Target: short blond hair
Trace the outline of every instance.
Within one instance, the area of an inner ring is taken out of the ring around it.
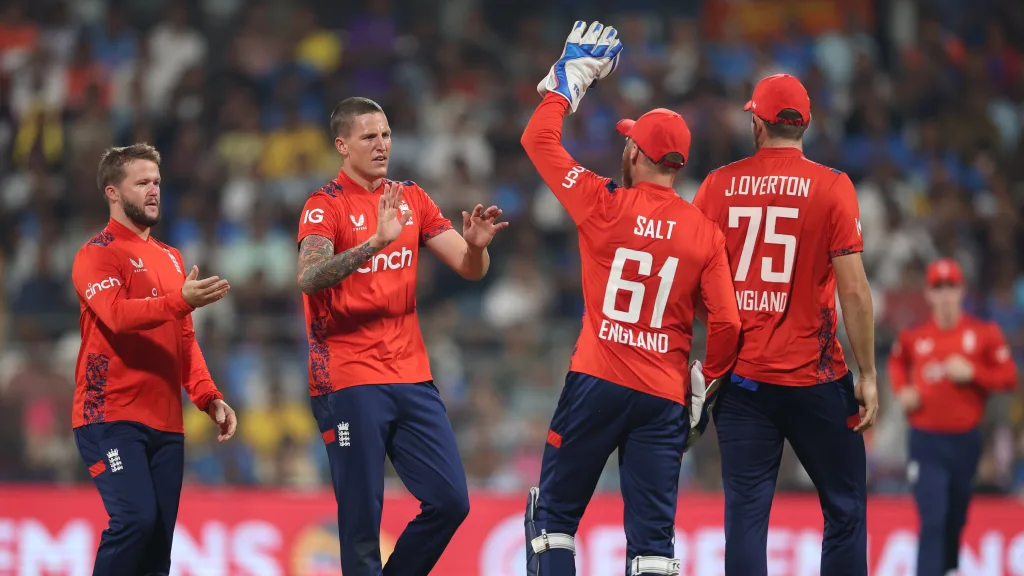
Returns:
[[[350,133],[352,129],[354,119],[359,116],[366,114],[378,113],[383,113],[382,107],[374,101],[363,97],[350,97],[338,103],[333,110],[330,117],[330,126],[333,138],[342,137],[347,137]]]
[[[136,143],[122,147],[110,147],[103,152],[99,164],[97,175],[97,185],[102,192],[107,186],[120,184],[126,176],[126,166],[135,160],[149,160],[159,165],[161,161],[161,156],[155,147],[146,143]]]

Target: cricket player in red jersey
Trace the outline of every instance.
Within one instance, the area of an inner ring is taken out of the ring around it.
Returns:
[[[863,247],[856,192],[847,174],[805,159],[801,139],[811,119],[810,100],[803,85],[793,76],[781,74],[762,79],[745,108],[751,115],[756,154],[709,173],[693,201],[724,233],[744,332],[735,368],[717,400],[714,415],[721,454],[725,499],[725,573],[729,576],[764,576],[767,572],[768,521],[784,444],[787,439],[818,491],[825,519],[821,575],[867,575],[866,458],[862,432],[875,422],[877,398],[872,301],[860,253]],[[836,290],[859,371],[856,387],[837,338]]]
[[[181,252],[151,237],[150,230],[160,219],[160,156],[152,146],[138,144],[106,150],[99,164],[98,183],[110,207],[110,221],[104,230],[86,243],[76,255],[71,276],[80,302],[81,343],[76,370],[76,383],[72,421],[77,448],[100,493],[109,518],[108,528],[103,531],[93,570],[93,575],[169,574],[172,542],[184,472],[184,435],[181,390],[183,386],[194,404],[211,416],[220,428],[219,441],[227,440],[235,433],[236,417],[213,382],[195,336],[190,312],[224,298],[229,289],[228,282],[215,277],[199,280],[196,266],[185,275]]]
[[[652,110],[636,120],[620,120],[616,129],[627,138],[622,157],[622,187],[580,166],[561,146],[563,117],[575,110],[591,83],[614,72],[621,46],[615,29],[576,21],[560,59],[537,88],[543,98],[524,131],[522,143],[533,164],[576,224],[579,236],[583,292],[586,304],[583,325],[547,437],[539,487],[530,491],[525,522],[529,576],[562,576],[576,574],[574,535],[609,456],[618,449],[627,549],[626,575],[680,573],[680,561],[675,559],[674,535],[680,463],[692,427],[697,425],[702,411],[686,391],[695,302],[702,302],[708,311],[707,364],[694,363],[691,378],[695,395],[704,395],[704,385],[726,374],[735,360],[740,327],[723,236],[716,226],[677,194],[671,185],[688,157],[691,135],[682,116],[666,109]]]
[[[463,211],[463,236],[456,232],[424,190],[411,181],[399,183],[386,179],[392,137],[386,116],[378,103],[354,96],[339,103],[331,114],[331,128],[343,165],[337,177],[309,197],[299,227],[299,284],[303,292],[310,347],[309,372],[312,409],[327,449],[338,508],[341,565],[345,576],[427,576],[469,511],[466,478],[443,402],[434,385],[416,311],[416,273],[420,247],[425,246],[465,279],[480,280],[489,268],[488,246],[496,232],[508,224],[496,222],[502,213],[498,208],[477,206],[471,214]],[[410,492],[421,501],[421,512],[400,536],[385,567],[381,565],[379,537],[384,490],[384,459],[386,455]]]
[[[960,266],[952,259],[941,259],[931,263],[926,272],[926,297],[932,310],[932,319],[923,325],[902,331],[893,347],[889,361],[889,373],[893,391],[910,422],[910,435],[908,477],[913,487],[921,524],[917,565],[918,576],[956,575],[961,538],[974,485],[974,479],[982,448],[982,437],[978,428],[990,393],[1013,391],[1017,383],[1017,368],[1003,334],[996,324],[963,313],[964,279]]]

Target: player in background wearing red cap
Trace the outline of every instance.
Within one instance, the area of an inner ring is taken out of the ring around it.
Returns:
[[[872,301],[861,258],[862,242],[856,193],[848,175],[805,159],[801,139],[811,119],[810,100],[799,80],[789,75],[774,75],[760,81],[745,109],[750,111],[756,154],[710,173],[700,188],[693,204],[714,220],[725,234],[743,330],[742,342],[734,372],[719,397],[714,414],[721,455],[725,497],[726,572],[727,576],[764,576],[767,572],[768,520],[784,444],[787,439],[818,491],[825,519],[821,575],[867,576],[866,487],[866,455],[862,432],[876,421],[877,399]],[[856,387],[836,336],[837,314],[835,296],[837,288],[846,328],[860,372]]]
[[[564,115],[575,111],[590,84],[614,71],[621,48],[615,29],[577,21],[560,58],[537,88],[543,98],[522,136],[522,145],[541,175],[578,227],[586,313],[566,379],[547,437],[539,487],[531,489],[526,513],[527,575],[562,576],[575,574],[574,535],[610,454],[618,449],[627,549],[627,574],[679,574],[679,560],[674,558],[674,529],[680,462],[692,427],[700,427],[702,384],[724,375],[734,363],[740,325],[721,232],[671,188],[689,153],[690,132],[681,116],[664,108],[619,123],[617,130],[628,138],[622,155],[623,187],[578,165],[560,144]],[[690,401],[686,385],[695,301],[701,301],[710,312],[706,367],[695,362],[692,392],[698,401]]]
[[[107,227],[81,247],[73,262],[72,280],[80,302],[81,345],[78,357],[72,421],[76,446],[100,494],[110,522],[102,534],[92,573],[97,576],[134,574],[153,575],[170,573],[172,543],[184,474],[184,440],[182,387],[197,408],[206,412],[220,427],[219,442],[229,439],[235,432],[237,419],[212,380],[193,330],[192,311],[222,299],[229,290],[228,282],[215,276],[199,280],[195,265],[186,276],[181,252],[151,237],[151,227],[160,222],[160,154],[146,143],[107,149],[100,160],[97,180],[111,211]]]
[[[975,474],[982,450],[982,435],[978,428],[990,393],[1012,391],[1017,384],[1017,369],[1000,328],[994,323],[984,321],[963,312],[964,280],[960,266],[952,259],[939,259],[927,268],[925,296],[932,310],[932,318],[921,326],[901,331],[890,355],[889,370],[893,391],[910,423],[908,480],[912,484],[920,518],[920,532],[917,568],[918,576],[942,576],[956,573],[961,536],[973,490]]]
[[[298,283],[302,291],[310,345],[309,378],[312,409],[327,451],[338,508],[341,565],[345,576],[427,576],[468,513],[469,501],[464,470],[443,401],[433,382],[416,310],[417,267],[420,247],[426,247],[465,279],[480,280],[490,268],[487,248],[495,233],[509,224],[496,222],[502,213],[496,206],[463,213],[463,235],[456,232],[424,190],[411,181],[399,183],[386,178],[392,140],[388,120],[377,102],[356,96],[339,102],[332,112],[330,124],[336,150],[344,161],[338,176],[308,198],[299,227]],[[389,458],[406,487],[421,503],[421,512],[402,532],[386,565],[382,567],[379,538],[384,492],[384,457]]]

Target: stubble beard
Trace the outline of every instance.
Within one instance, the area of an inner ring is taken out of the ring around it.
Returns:
[[[160,222],[160,212],[159,205],[156,217],[151,217],[146,214],[144,205],[140,206],[133,203],[122,197],[121,202],[124,212],[127,218],[137,225],[143,228],[150,228],[156,225]]]

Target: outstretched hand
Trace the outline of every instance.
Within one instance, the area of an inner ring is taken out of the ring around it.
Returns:
[[[586,91],[595,81],[606,77],[614,71],[618,64],[622,46],[614,27],[607,27],[596,21],[589,25],[583,21],[576,21],[566,41],[561,57],[551,68],[548,74],[537,86],[538,92],[543,96],[550,92],[557,93],[568,100],[572,112],[575,112]]]
[[[220,300],[227,294],[230,288],[227,280],[220,279],[217,275],[200,280],[198,279],[199,269],[194,264],[181,289],[182,298],[193,308],[199,308]]]
[[[509,222],[499,222],[503,210],[494,205],[484,210],[483,206],[478,204],[471,214],[465,211],[462,212],[463,218],[463,237],[469,245],[479,249],[487,248],[497,231],[506,228]]]

